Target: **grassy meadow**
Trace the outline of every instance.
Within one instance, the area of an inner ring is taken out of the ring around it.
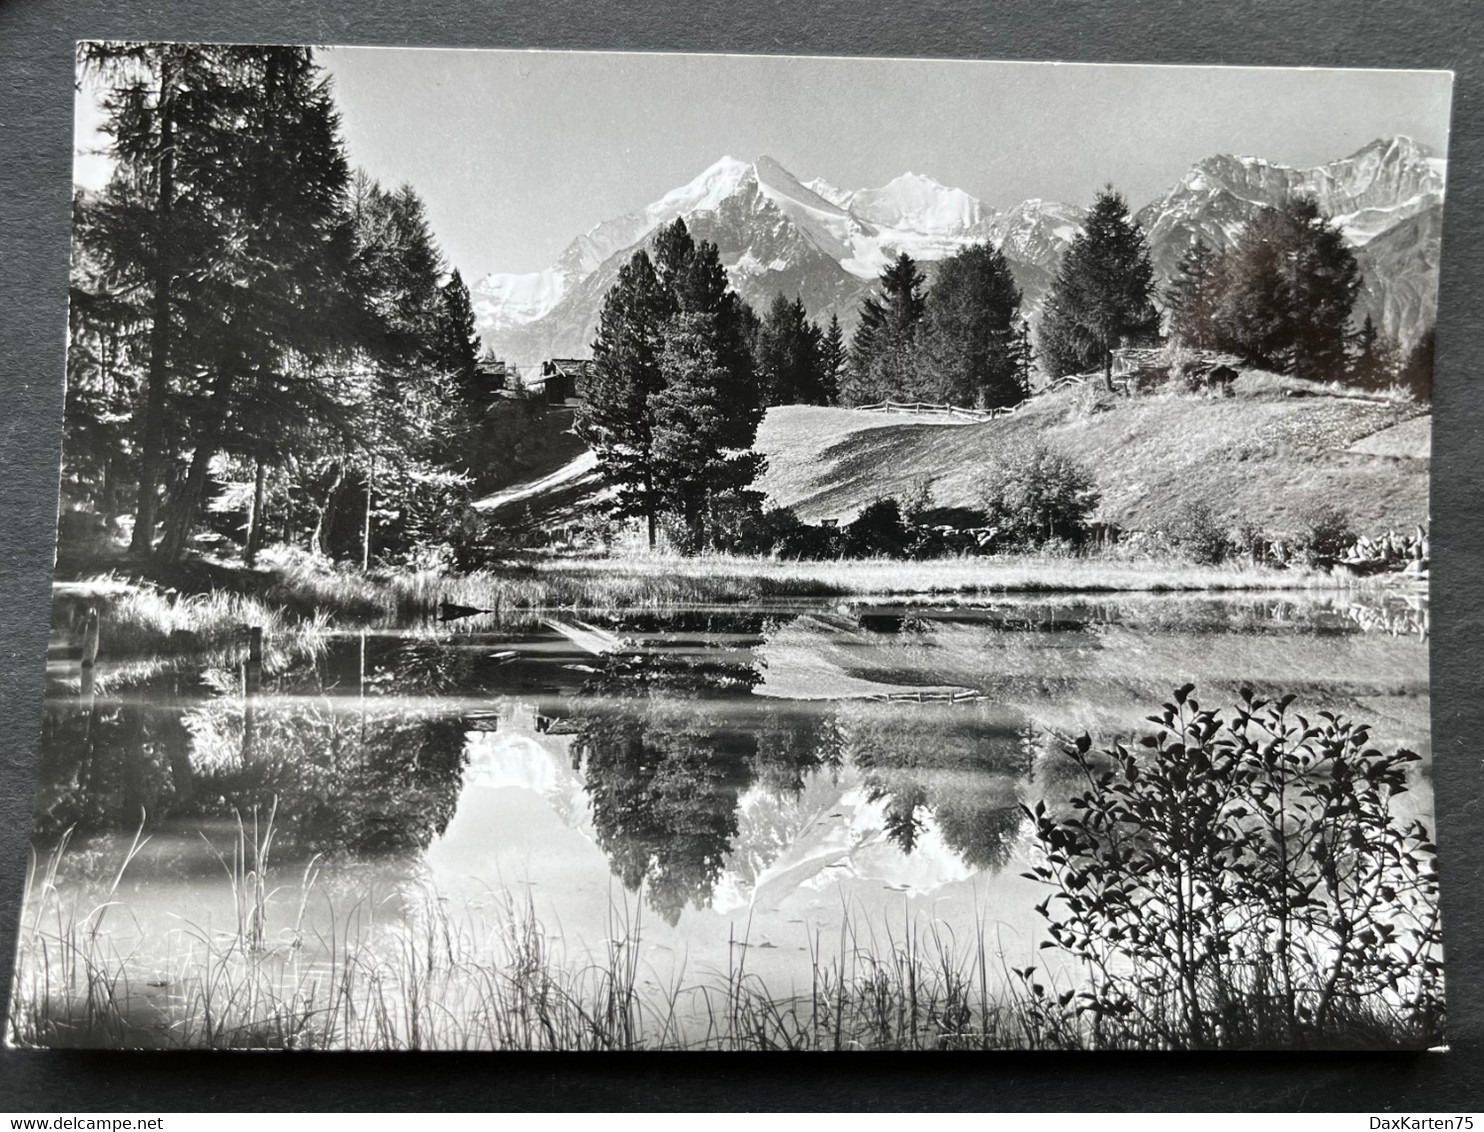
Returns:
[[[1018,443],[1040,441],[1073,455],[1090,469],[1103,497],[1097,518],[1131,530],[1159,530],[1182,505],[1194,500],[1278,532],[1295,526],[1297,510],[1315,501],[1341,502],[1355,530],[1409,529],[1428,514],[1427,408],[1409,401],[1341,396],[1326,387],[1291,389],[1296,380],[1253,372],[1239,378],[1232,398],[1169,392],[1126,399],[1104,393],[1094,384],[1071,386],[1034,397],[1011,415],[981,424],[953,424],[835,409],[788,406],[771,409],[759,430],[757,447],[770,461],[758,485],[775,505],[792,507],[807,522],[834,517],[845,523],[875,497],[906,497],[929,481],[937,506],[977,506],[979,480],[994,454]],[[1405,444],[1377,444],[1394,426],[1418,420]]]

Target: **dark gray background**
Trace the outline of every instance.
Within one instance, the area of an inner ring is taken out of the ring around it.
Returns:
[[[598,0],[528,4],[449,0],[318,0],[317,4],[241,0],[230,6],[177,0],[107,4],[99,0],[0,0],[0,1000],[7,1000],[17,911],[25,870],[52,564],[64,362],[74,40],[81,38],[743,52],[1262,65],[1444,68],[1457,71],[1443,260],[1433,470],[1433,679],[1438,835],[1442,864],[1451,1051],[1427,1055],[1305,1054],[1226,1056],[915,1055],[830,1057],[624,1056],[90,1054],[0,1050],[0,1111],[392,1110],[737,1108],[1078,1110],[1099,1108],[1456,1111],[1479,1107],[1484,1026],[1480,776],[1484,712],[1478,698],[1484,601],[1479,564],[1484,410],[1473,392],[1484,353],[1476,306],[1482,283],[1480,188],[1484,186],[1484,41],[1480,5],[1464,0],[1183,3],[1179,0],[997,0],[991,3],[848,0],[729,4],[715,0],[641,0],[622,10]]]

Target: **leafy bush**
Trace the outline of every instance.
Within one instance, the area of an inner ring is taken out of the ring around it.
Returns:
[[[1211,507],[1203,501],[1191,500],[1181,505],[1169,527],[1166,534],[1174,550],[1194,563],[1202,565],[1214,565],[1226,559],[1233,549],[1225,527],[1217,519]]]
[[[1357,539],[1346,514],[1329,503],[1318,502],[1305,507],[1298,515],[1297,551],[1310,566],[1322,561],[1340,558]]]
[[[1152,721],[1158,729],[1136,754],[1120,742],[1098,756],[1085,734],[1066,750],[1087,786],[1063,810],[1026,809],[1044,857],[1027,875],[1054,889],[1038,910],[1048,922],[1051,941],[1084,968],[1087,990],[1063,992],[1052,1008],[1043,989],[1034,999],[1090,1028],[1094,1043],[1196,1048],[1436,1042],[1441,1035],[1442,995],[1435,850],[1422,823],[1403,821],[1391,808],[1418,756],[1404,749],[1388,755],[1369,747],[1367,728],[1322,711],[1314,721],[1291,710],[1292,694],[1272,704],[1244,688],[1230,721],[1198,706],[1186,684]]]
[[[739,490],[719,495],[712,504],[708,535],[712,549],[725,553],[749,555],[764,554],[773,549],[774,539],[763,509],[763,492]]]
[[[907,550],[910,534],[902,516],[900,507],[895,499],[878,499],[866,506],[858,517],[845,530],[845,555],[854,558],[864,558],[878,556],[902,557]]]
[[[1051,539],[1064,539],[1076,545],[1087,536],[1089,519],[1101,499],[1091,473],[1077,461],[1041,443],[1009,450],[988,469],[978,488],[989,523],[999,528],[1009,542],[1038,547]]]
[[[1241,516],[1234,523],[1229,534],[1229,549],[1231,556],[1241,558],[1256,564],[1262,564],[1273,560],[1272,541],[1258,522],[1249,517]]]

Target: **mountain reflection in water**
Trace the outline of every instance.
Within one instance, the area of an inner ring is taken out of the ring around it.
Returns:
[[[844,607],[632,616],[596,636],[619,644],[595,656],[550,627],[498,634],[413,631],[332,638],[324,651],[263,674],[169,662],[100,671],[96,687],[80,688],[77,672],[59,664],[49,687],[38,776],[34,838],[42,850],[71,829],[75,844],[131,836],[141,820],[159,843],[154,867],[203,877],[213,865],[199,851],[200,839],[276,806],[274,857],[282,866],[311,860],[401,860],[412,872],[478,792],[515,789],[540,799],[559,824],[599,848],[613,876],[673,927],[689,909],[775,908],[792,893],[851,877],[885,892],[919,893],[1007,869],[1023,837],[1021,803],[1059,794],[1059,738],[1083,729],[1131,731],[1174,683],[1192,677],[1208,687],[1305,675],[1341,711],[1369,711],[1378,737],[1426,751],[1426,642],[1372,632],[1347,610],[1276,603],[1147,600],[1130,602],[1020,601],[968,612]],[[909,698],[913,687],[974,699]],[[497,843],[505,833],[497,822],[478,836]]]

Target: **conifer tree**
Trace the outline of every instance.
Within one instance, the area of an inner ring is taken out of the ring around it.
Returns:
[[[1430,402],[1433,394],[1433,381],[1436,335],[1435,327],[1429,326],[1408,354],[1398,375],[1398,383],[1420,401]]]
[[[480,387],[478,370],[480,341],[468,289],[456,267],[440,290],[443,304],[437,352],[438,365],[452,377],[467,408],[477,417],[490,405],[493,391]]]
[[[95,207],[95,223],[87,233],[92,250],[120,292],[145,294],[142,313],[149,327],[142,402],[136,415],[138,463],[136,508],[131,550],[144,557],[152,554],[162,487],[177,439],[170,414],[189,376],[192,340],[201,337],[185,312],[223,247],[226,235],[219,221],[217,159],[233,138],[231,115],[239,49],[178,44],[91,42],[80,47],[79,64],[108,84],[103,103],[113,174]]]
[[[1002,252],[988,245],[978,243],[944,260],[928,293],[919,341],[920,366],[930,387],[921,390],[933,399],[963,406],[998,407],[1016,404],[1025,397],[1017,351],[1017,335],[1021,297]]]
[[[1153,272],[1143,231],[1130,216],[1124,198],[1110,187],[1100,192],[1080,231],[1065,255],[1046,302],[1040,329],[1040,346],[1043,363],[1052,377],[1101,369],[1106,386],[1111,390],[1112,351],[1119,346],[1149,340],[1158,334],[1159,318],[1152,304]]]
[[[841,384],[848,358],[842,328],[837,314],[832,312],[829,324],[824,334],[821,346],[821,376],[826,404],[835,404],[839,401]]]
[[[577,411],[576,428],[596,453],[602,478],[615,490],[615,516],[644,519],[650,547],[655,546],[662,505],[661,489],[656,476],[651,398],[663,387],[657,359],[664,343],[664,325],[673,308],[673,296],[662,287],[647,252],[640,250],[620,268],[616,282],[605,297],[593,350],[594,370],[585,400]]]
[[[316,375],[316,366],[344,344],[334,308],[347,270],[344,199],[349,174],[338,134],[338,118],[325,81],[307,48],[236,48],[228,70],[234,82],[219,95],[235,118],[231,136],[219,147],[212,169],[198,180],[211,191],[211,223],[221,232],[208,279],[198,284],[200,304],[189,310],[188,324],[199,337],[191,358],[205,378],[204,394],[195,401],[191,429],[192,451],[186,472],[173,492],[158,555],[166,562],[180,559],[193,532],[204,500],[210,465],[219,454],[240,455],[254,467],[254,491],[245,556],[251,561],[260,543],[266,471],[283,450],[287,429],[329,411],[330,400]]]
[[[1360,287],[1360,269],[1342,234],[1308,198],[1296,198],[1277,208],[1265,208],[1251,221],[1221,261],[1218,304],[1214,316],[1219,347],[1241,355],[1251,364],[1316,380],[1334,380],[1345,375],[1347,330],[1352,307]]]
[[[1218,271],[1220,256],[1212,247],[1198,239],[1182,258],[1163,298],[1169,315],[1168,330],[1170,337],[1187,346],[1197,349],[1213,349],[1217,340],[1215,321],[1219,282]]]
[[[845,400],[852,404],[862,404],[890,397],[911,394],[914,383],[914,345],[925,304],[922,288],[925,278],[909,255],[901,253],[880,275],[880,295],[868,295],[861,303],[859,323],[851,344],[849,378],[843,391]]]
[[[1389,387],[1396,376],[1398,368],[1397,351],[1395,344],[1375,327],[1372,317],[1367,313],[1360,329],[1354,336],[1355,354],[1349,361],[1348,382],[1364,389],[1379,390]]]
[[[705,547],[706,527],[712,501],[722,494],[744,488],[762,471],[762,459],[751,449],[762,408],[738,421],[736,411],[739,400],[733,386],[740,376],[727,363],[715,320],[703,312],[674,315],[668,325],[658,363],[662,386],[651,402],[657,479],[671,509],[682,517],[687,531],[689,552],[696,553]]]
[[[600,474],[616,491],[615,515],[645,519],[651,547],[655,544],[659,517],[666,512],[683,516],[694,548],[701,546],[710,508],[719,493],[744,487],[762,465],[750,452],[764,408],[754,375],[751,338],[756,316],[730,289],[715,244],[694,241],[682,219],[657,231],[651,245],[655,256],[637,252],[606,297],[594,346],[595,373],[577,427],[597,452]]]
[[[790,301],[781,292],[775,296],[760,329],[756,352],[758,375],[770,404],[827,404],[830,399],[826,384],[822,354],[822,336],[817,326],[809,320],[801,299]]]

